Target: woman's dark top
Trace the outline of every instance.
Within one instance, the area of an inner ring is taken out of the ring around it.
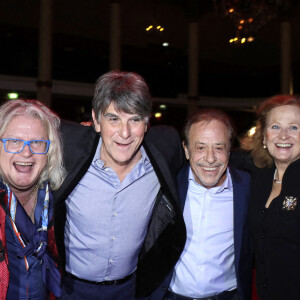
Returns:
[[[297,160],[288,166],[282,181],[282,188],[279,196],[273,199],[268,209],[265,206],[272,189],[275,167],[262,169],[255,167],[253,163],[251,168],[251,199],[249,207],[249,217],[250,227],[254,243],[256,258],[256,282],[258,295],[261,300],[295,300],[300,299],[300,192],[300,160]],[[245,167],[245,160],[249,170],[249,158],[242,160],[233,158],[233,164]]]

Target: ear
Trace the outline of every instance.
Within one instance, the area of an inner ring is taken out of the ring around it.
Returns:
[[[98,122],[96,117],[95,114],[94,110],[92,110],[92,117],[94,125],[95,130],[96,132],[100,132],[101,130],[100,123]]]
[[[183,146],[185,153],[186,159],[189,160],[189,153],[188,148],[184,141],[183,140],[182,145]]]

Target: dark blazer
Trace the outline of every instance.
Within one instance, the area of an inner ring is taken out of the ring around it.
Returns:
[[[300,288],[299,284],[300,260],[300,186],[299,182],[300,166],[300,158],[289,164],[283,176],[280,194],[274,198],[268,208],[264,207],[270,195],[272,189],[275,170],[275,163],[269,168],[259,168],[254,165],[254,161],[249,152],[241,151],[235,151],[231,157],[232,163],[251,172],[251,199],[249,207],[249,221],[254,247],[256,267],[256,288],[259,299],[264,300],[289,300],[300,299]],[[296,206],[291,207],[292,203]]]
[[[179,200],[176,188],[176,175],[181,167],[185,160],[180,138],[174,128],[166,126],[158,126],[148,129],[143,142],[144,147],[159,180],[161,188],[157,196],[147,234],[142,248],[139,257],[136,274],[136,295],[140,297],[150,294],[163,280],[172,269],[179,258],[185,244],[186,234],[183,218],[179,208]],[[62,262],[62,267],[64,270],[65,262],[64,230],[66,219],[66,210],[65,201],[84,175],[89,167],[94,156],[99,140],[100,135],[94,131],[93,127],[87,127],[69,122],[63,122],[61,128],[64,147],[64,160],[67,171],[67,176],[62,186],[54,194],[55,205],[54,214],[55,235],[59,254]]]
[[[237,280],[237,288],[241,300],[246,300],[251,299],[252,271],[252,265],[253,261],[252,256],[252,247],[250,241],[248,224],[246,221],[247,218],[248,204],[250,197],[250,177],[249,173],[230,167],[230,172],[232,180],[233,188],[234,214],[234,240],[235,262],[235,268]],[[188,189],[188,183],[189,165],[184,166],[178,175],[178,184],[181,206],[182,214],[184,207]],[[173,270],[166,278],[161,286],[152,293],[150,299],[155,300],[162,299],[168,288],[172,278]]]

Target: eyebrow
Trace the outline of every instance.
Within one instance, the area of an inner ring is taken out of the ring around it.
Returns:
[[[270,122],[270,125],[276,125],[276,124],[280,125],[283,123],[276,121],[272,122]],[[297,122],[292,122],[287,124],[288,125],[300,125],[300,121],[299,123]]]
[[[103,116],[106,117],[118,117],[118,115],[111,113],[107,113]]]
[[[226,144],[226,142],[218,142],[213,144],[214,145],[221,145],[225,146]],[[199,145],[207,145],[207,143],[201,142],[197,142],[194,144]]]
[[[104,117],[113,117],[120,118],[119,116],[113,113],[109,113],[109,112],[105,114],[104,113]],[[143,116],[137,114],[134,114],[128,118],[131,119],[138,118],[142,120],[143,120]]]

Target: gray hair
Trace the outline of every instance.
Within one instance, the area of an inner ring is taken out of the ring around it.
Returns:
[[[211,122],[209,121],[216,120],[222,122],[225,126],[227,128],[229,140],[232,146],[235,136],[235,129],[232,122],[231,118],[225,113],[219,110],[213,109],[200,109],[194,113],[189,117],[188,118],[185,124],[183,129],[184,141],[187,147],[188,147],[189,143],[189,135],[190,129],[192,125],[199,122],[204,121]]]
[[[47,155],[47,165],[41,173],[38,184],[40,188],[44,182],[49,180],[51,189],[54,190],[58,189],[62,183],[65,177],[65,170],[63,166],[62,151],[62,144],[59,130],[60,122],[59,117],[43,104],[36,100],[12,100],[5,103],[0,107],[0,137],[2,138],[4,133],[12,120],[14,118],[18,116],[23,116],[35,118],[40,120],[47,133],[49,139],[51,143]]]
[[[96,83],[95,91],[92,106],[97,120],[99,123],[102,114],[104,114],[109,105],[113,103],[117,111],[124,112],[130,114],[136,114],[143,117],[148,122],[152,109],[152,101],[148,86],[143,78],[138,74],[130,72],[111,71],[99,77]]]

